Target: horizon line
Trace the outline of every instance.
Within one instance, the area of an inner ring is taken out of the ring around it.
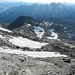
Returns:
[[[40,3],[44,4],[55,3],[66,3],[75,4],[75,3],[65,2],[53,2],[55,1],[51,2],[31,2],[19,1],[3,1],[5,2],[1,1],[0,3],[19,3],[17,2],[21,3],[19,2],[24,3]]]

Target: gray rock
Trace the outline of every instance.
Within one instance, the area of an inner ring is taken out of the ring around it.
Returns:
[[[71,59],[69,58],[63,58],[62,60],[67,63],[71,63]]]

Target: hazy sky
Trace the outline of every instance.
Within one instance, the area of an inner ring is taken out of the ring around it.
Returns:
[[[4,2],[8,1],[13,2],[21,2],[19,1],[26,2],[42,2],[43,3],[44,2],[48,3],[53,2],[64,2],[75,3],[75,0],[0,0],[0,2]]]

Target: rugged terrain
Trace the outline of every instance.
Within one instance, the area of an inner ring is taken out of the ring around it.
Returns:
[[[0,67],[1,65],[0,70],[0,75],[74,75],[75,73],[75,59],[65,58],[61,57],[63,58],[58,57],[58,58],[51,57],[53,58],[35,58],[24,55],[11,54],[1,53],[0,54]]]
[[[54,22],[41,21],[37,21],[30,17],[26,16],[20,16],[6,28],[7,27],[3,27],[0,23],[0,67],[0,75],[74,75],[75,73],[75,29],[74,31],[71,27],[65,26],[62,24],[58,24]]]

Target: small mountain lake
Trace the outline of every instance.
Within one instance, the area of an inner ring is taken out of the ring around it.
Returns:
[[[75,35],[71,33],[67,33],[67,36],[71,36],[71,37]]]
[[[34,26],[35,29],[39,31],[42,30],[44,29],[39,26]]]
[[[49,29],[49,32],[54,32],[56,30],[52,29]]]

